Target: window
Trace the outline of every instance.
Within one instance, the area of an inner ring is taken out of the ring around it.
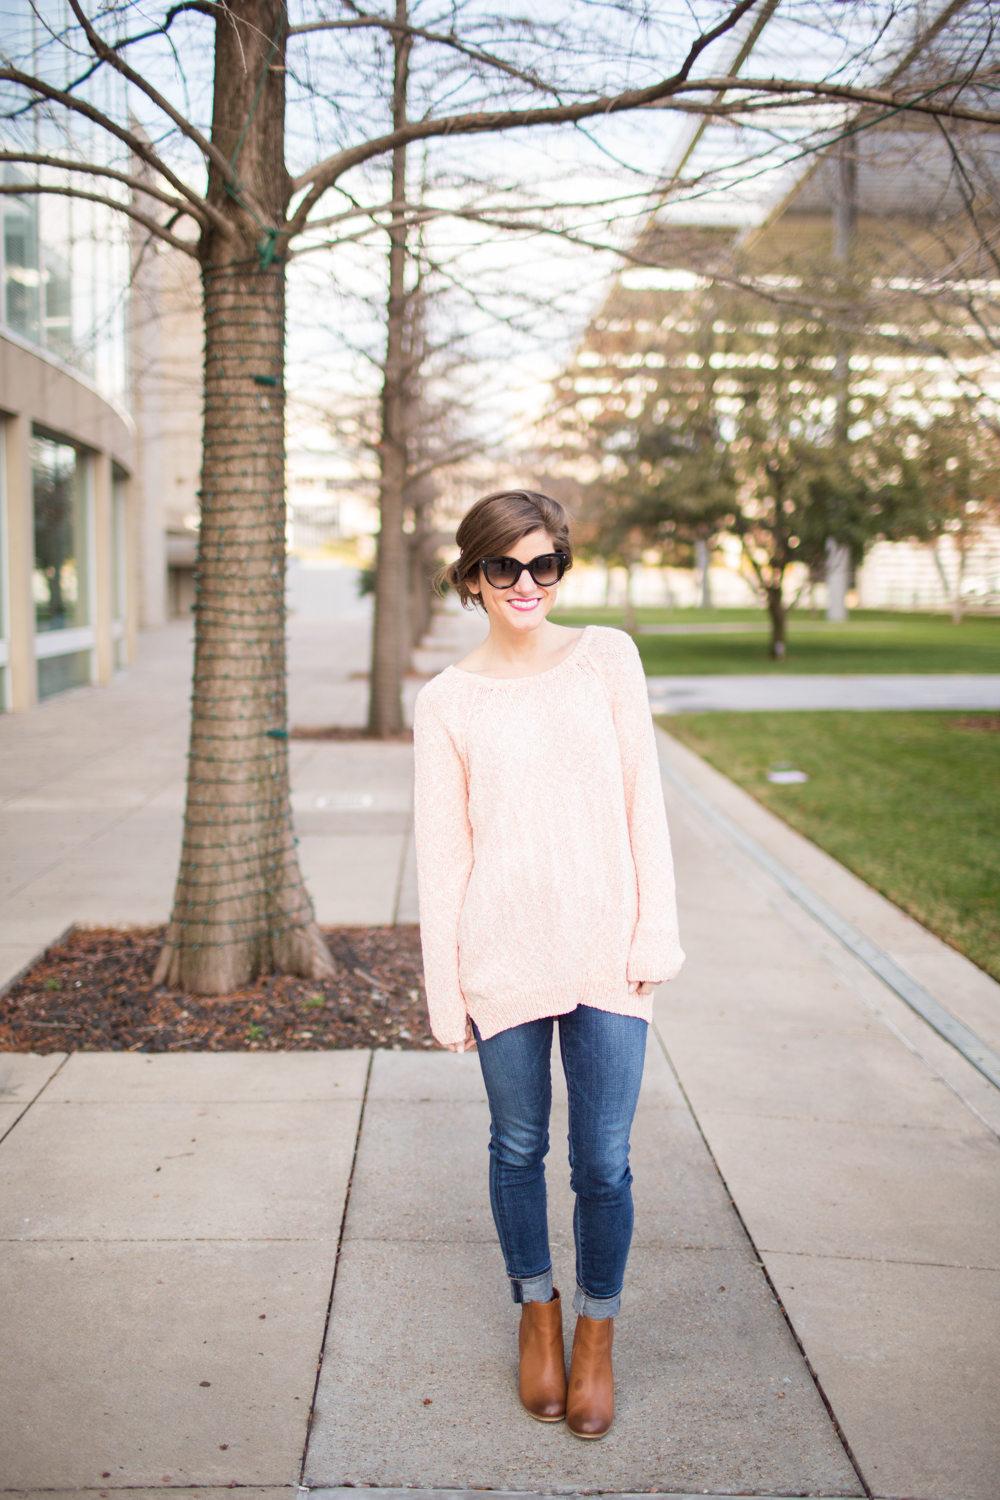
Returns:
[[[40,699],[92,681],[94,636],[91,620],[89,465],[70,444],[36,433],[32,440],[34,520],[34,567],[32,583],[35,609],[38,692]]]
[[[37,633],[76,628],[90,624],[87,558],[87,524],[84,473],[75,448],[50,438],[36,436],[32,443],[35,554],[33,588]]]
[[[38,699],[44,699],[74,687],[85,686],[90,683],[92,653],[89,649],[40,659],[37,663],[38,689]]]

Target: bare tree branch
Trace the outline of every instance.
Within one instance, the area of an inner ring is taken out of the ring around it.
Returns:
[[[88,41],[95,54],[143,92],[177,127],[185,136],[195,144],[207,160],[214,163],[229,184],[236,186],[236,173],[221,151],[178,111],[139,73],[128,65],[98,33],[89,21],[78,0],[69,0],[70,6],[83,28]]]
[[[798,80],[725,77],[709,77],[695,83],[678,85],[676,92],[719,90],[753,93],[766,97],[794,96],[802,101],[813,99],[828,99],[832,101],[875,105],[895,113],[917,113],[931,117],[944,117],[1000,125],[1000,110],[975,110],[954,101],[930,102],[930,96],[950,88],[955,89],[977,86],[995,89],[1000,67],[994,66],[974,75],[962,78],[949,77],[913,96],[882,89],[867,88],[859,85],[839,85],[822,82],[811,83]],[[674,107],[658,100],[650,101],[649,107]],[[738,108],[722,106],[720,113],[739,113]]]
[[[883,88],[900,79],[961,11],[967,8],[972,0],[950,0],[924,29],[920,30],[911,45],[892,69],[883,81]]]
[[[197,247],[194,242],[184,240],[170,233],[168,229],[149,216],[131,205],[109,197],[70,187],[32,183],[28,184],[0,184],[0,194],[19,197],[43,194],[68,197],[93,202],[124,214],[142,225],[153,235],[194,258],[198,258]]]
[[[328,20],[306,23],[289,29],[289,37],[319,31],[369,29],[374,28],[403,33],[411,37],[448,47],[475,61],[483,63],[543,92],[558,96],[559,92],[554,86],[547,84],[535,74],[522,71],[495,55],[463,43],[455,35],[435,33],[418,27],[400,24],[391,18],[362,14],[356,18],[345,20]]]
[[[21,153],[14,151],[0,151],[0,162],[6,162],[42,166],[103,177],[120,182],[135,191],[156,199],[181,214],[190,216],[201,224],[207,223],[207,217],[201,208],[190,202],[175,197],[152,185],[143,179],[114,169],[87,162],[32,153]]]
[[[409,123],[385,136],[336,153],[294,181],[293,190],[310,189],[296,213],[282,232],[289,237],[302,231],[317,200],[346,170],[412,141],[434,137],[490,133],[521,127],[563,123],[628,111],[653,103],[678,91],[686,80],[701,53],[716,40],[730,31],[758,0],[738,0],[724,19],[715,27],[696,38],[678,72],[659,83],[643,89],[628,90],[618,95],[572,104],[511,111],[484,112]]]
[[[1000,70],[992,67],[972,80],[945,79],[915,98],[887,90],[780,79],[752,80],[726,76],[714,76],[688,83],[675,77],[641,90],[631,90],[619,95],[569,105],[500,112],[484,112],[408,123],[405,127],[360,145],[342,150],[295,180],[294,191],[313,184],[292,218],[283,228],[283,236],[292,237],[307,227],[309,212],[322,195],[345,171],[412,141],[437,137],[499,132],[519,128],[563,123],[650,107],[677,107],[672,98],[681,92],[748,92],[786,98],[791,104],[817,98],[885,107],[892,113],[912,112],[933,118],[944,117],[1000,125],[1000,111],[975,110],[952,101],[930,102],[930,96],[943,90],[995,78]],[[717,115],[740,114],[739,105],[706,105],[702,110],[681,103],[680,107]]]
[[[0,82],[11,82],[85,117],[129,147],[131,151],[174,187],[182,197],[210,216],[220,229],[227,232],[229,227],[224,218],[199,194],[192,189],[167,166],[150,146],[135,133],[123,127],[88,102],[53,86],[38,78],[11,67],[0,68]]]

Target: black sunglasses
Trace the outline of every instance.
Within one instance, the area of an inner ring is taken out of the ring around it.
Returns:
[[[568,553],[558,552],[539,556],[526,563],[522,563],[511,557],[484,557],[480,563],[480,567],[488,582],[496,589],[508,589],[517,584],[523,571],[527,570],[535,583],[541,587],[550,587],[561,580],[569,561]]]

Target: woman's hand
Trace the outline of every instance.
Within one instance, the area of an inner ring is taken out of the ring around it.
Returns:
[[[642,981],[631,981],[629,984],[629,992],[641,997],[651,995],[660,981],[653,981],[646,980]]]
[[[461,1042],[445,1044],[447,1050],[453,1053],[460,1054],[477,1050],[477,1045],[470,1018],[466,1018],[466,1036]]]

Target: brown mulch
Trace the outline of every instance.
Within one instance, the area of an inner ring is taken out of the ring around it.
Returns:
[[[49,950],[0,1000],[0,1051],[46,1053],[58,1051],[251,1051],[386,1047],[410,1049],[436,1046],[427,1024],[418,928],[414,926],[323,929],[338,969],[335,979],[317,982],[282,975],[262,978],[231,995],[207,998],[152,986],[151,977],[165,928],[76,928]]]
[[[293,726],[289,731],[289,740],[344,741],[380,740],[387,743],[413,743],[413,729],[406,729],[398,736],[374,736],[364,728],[346,728],[338,726],[321,727],[307,726]]]

